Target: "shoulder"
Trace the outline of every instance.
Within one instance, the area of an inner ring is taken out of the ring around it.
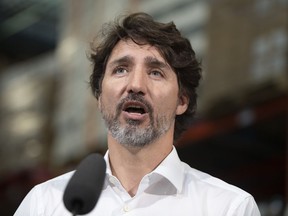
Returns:
[[[234,202],[240,204],[244,201],[248,199],[253,199],[252,195],[242,189],[238,187],[228,183],[218,178],[206,173],[193,168],[183,162],[185,169],[185,179],[187,186],[187,190],[191,192],[196,190],[199,194],[199,196],[204,196],[209,199],[209,198],[214,201],[221,202],[230,202],[228,203]]]
[[[69,180],[73,174],[73,171],[68,173],[64,174],[37,185],[28,193],[16,211],[14,216],[31,215],[44,215],[45,211],[47,215],[51,212],[52,213],[48,215],[52,215],[54,210],[58,208],[64,212],[66,211],[62,203],[62,197],[67,184]]]
[[[232,213],[236,215],[260,215],[257,205],[252,195],[240,188],[230,184],[218,178],[212,176],[206,173],[190,167],[188,164],[183,163],[184,169],[184,190],[187,195],[197,202],[204,203],[207,205],[206,208],[215,210],[224,211],[227,213]]]
[[[222,180],[211,175],[193,168],[188,165],[184,163],[183,162],[185,169],[185,175],[186,179],[191,185],[198,186],[204,189],[210,190],[214,191],[213,190],[225,192],[233,194],[236,196],[241,196],[246,197],[251,196],[250,194],[243,190],[238,187],[237,187]]]
[[[34,200],[36,202],[41,201],[39,202],[43,202],[43,196],[46,202],[53,201],[57,201],[58,197],[62,197],[62,196],[67,185],[74,172],[69,172],[67,173],[66,173],[46,181],[35,186],[32,189],[28,194],[27,197]]]
[[[54,191],[62,192],[65,190],[66,186],[68,183],[74,172],[75,171],[73,171],[63,174],[51,179],[37,185],[31,190],[34,190],[44,192],[51,191],[49,192]]]

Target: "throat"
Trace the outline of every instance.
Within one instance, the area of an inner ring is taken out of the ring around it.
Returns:
[[[130,155],[134,155],[134,159],[130,160],[129,161],[129,157],[131,159],[128,155],[125,156],[126,160],[121,160],[117,162],[119,163],[113,163],[113,158],[110,164],[111,170],[113,175],[117,177],[123,187],[130,196],[133,197],[135,196],[138,190],[140,182],[141,182],[142,178],[153,170],[153,168],[149,168],[149,166],[141,160],[139,160],[139,158],[135,160],[135,156],[140,150],[136,151],[138,152],[131,153],[130,151]]]
[[[136,194],[138,190],[139,184],[135,185],[135,186],[130,188],[129,190],[129,188],[125,188],[125,189],[130,196],[130,197],[134,197]]]

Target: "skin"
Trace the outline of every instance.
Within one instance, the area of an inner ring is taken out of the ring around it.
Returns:
[[[103,115],[117,116],[117,106],[122,99],[132,92],[142,95],[146,102],[153,108],[153,112],[141,114],[121,110],[117,119],[121,127],[129,127],[129,120],[133,120],[137,122],[136,128],[140,130],[147,128],[154,119],[154,122],[161,117],[165,119],[164,127],[166,128],[164,133],[150,143],[140,147],[133,147],[119,142],[113,137],[109,131],[107,135],[110,162],[112,173],[118,178],[122,185],[132,197],[136,194],[139,184],[143,176],[154,170],[171,151],[173,147],[173,137],[175,120],[175,116],[183,114],[186,110],[188,105],[188,101],[187,97],[179,96],[179,88],[176,74],[154,46],[148,45],[138,45],[129,39],[119,41],[114,48],[108,60],[102,84],[102,91],[98,103],[99,108]]]

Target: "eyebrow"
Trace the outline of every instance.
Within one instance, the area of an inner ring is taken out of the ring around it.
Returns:
[[[161,61],[154,57],[148,56],[144,59],[145,64],[150,67],[157,67],[165,69],[170,69],[170,66],[165,62]],[[134,57],[129,55],[128,55],[121,57],[112,61],[109,63],[109,67],[118,66],[116,65],[123,64],[132,64],[134,60]]]
[[[134,58],[131,56],[127,55],[122,57],[121,57],[110,62],[109,65],[113,67],[114,66],[121,64],[125,64],[124,63],[126,64],[128,63],[128,64],[133,62]]]
[[[170,67],[166,62],[160,61],[156,58],[155,57],[147,56],[149,57],[145,57],[145,62],[148,66],[153,67],[157,67],[165,69],[169,69]]]

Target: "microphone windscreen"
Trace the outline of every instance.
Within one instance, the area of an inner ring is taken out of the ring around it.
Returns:
[[[99,198],[102,191],[103,186],[106,172],[106,164],[104,158],[99,154],[91,154],[84,159],[78,166],[75,172],[68,183],[66,188],[64,192],[63,198],[64,204],[67,209],[74,214],[86,214],[90,212],[95,206]]]

